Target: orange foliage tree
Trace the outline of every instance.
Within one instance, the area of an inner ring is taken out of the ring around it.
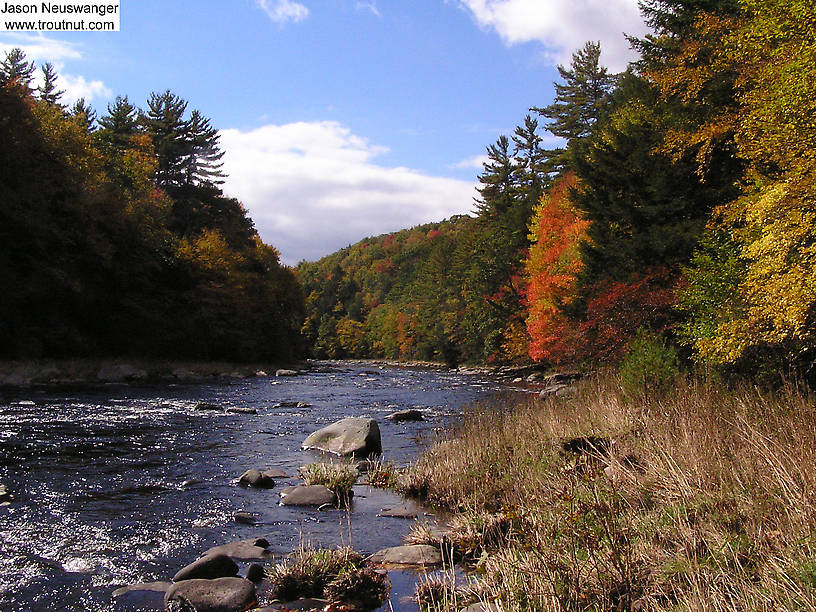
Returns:
[[[527,290],[528,315],[527,328],[530,338],[529,353],[535,361],[545,360],[556,364],[570,361],[575,355],[576,339],[573,330],[574,326],[563,313],[563,309],[577,297],[577,278],[582,268],[578,244],[585,239],[589,222],[581,217],[570,200],[570,191],[577,186],[577,178],[571,171],[558,179],[536,207],[531,225],[530,239],[532,243],[526,263],[528,281]]]

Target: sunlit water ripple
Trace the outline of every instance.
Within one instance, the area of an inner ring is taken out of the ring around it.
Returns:
[[[143,581],[165,580],[209,547],[237,539],[265,536],[276,554],[287,554],[302,541],[327,545],[350,541],[361,552],[398,544],[411,522],[375,516],[382,506],[398,502],[392,494],[360,486],[350,513],[279,507],[279,489],[294,478],[268,490],[251,490],[236,486],[234,480],[249,467],[280,467],[295,477],[298,466],[316,459],[314,454],[299,450],[304,437],[316,429],[345,416],[372,415],[380,425],[385,459],[404,465],[437,429],[462,412],[463,406],[498,390],[494,383],[450,372],[394,368],[366,369],[340,363],[294,378],[260,377],[226,382],[132,386],[112,385],[73,389],[33,389],[0,395],[0,480],[14,497],[10,505],[0,507],[0,609],[11,611],[81,611],[122,610],[110,597],[117,586]],[[393,424],[383,417],[394,410],[419,407],[426,411],[426,422]],[[393,610],[417,609],[404,598],[410,582],[394,576]],[[258,409],[257,415],[196,411],[197,402]],[[258,525],[240,525],[232,517],[239,510],[255,513]],[[307,402],[313,407],[272,407],[283,401]],[[181,486],[188,479],[198,479],[197,485]]]

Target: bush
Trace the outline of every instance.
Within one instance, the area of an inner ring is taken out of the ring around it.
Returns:
[[[662,389],[677,379],[681,372],[677,353],[671,346],[667,346],[663,338],[641,328],[630,343],[628,352],[622,362],[619,369],[622,384],[625,390],[632,393],[655,391]]]

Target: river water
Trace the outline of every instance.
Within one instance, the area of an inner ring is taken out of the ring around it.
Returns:
[[[291,378],[265,377],[185,384],[119,385],[18,390],[0,395],[0,481],[14,497],[9,505],[0,506],[0,611],[42,612],[156,609],[137,599],[112,600],[111,591],[124,584],[165,580],[212,546],[239,539],[266,536],[275,555],[285,555],[303,543],[331,546],[344,542],[364,553],[399,544],[413,523],[409,520],[375,516],[383,508],[400,504],[400,498],[388,492],[358,485],[350,511],[279,507],[279,489],[298,480],[282,479],[271,491],[238,487],[234,481],[248,468],[281,468],[294,477],[302,464],[317,460],[319,456],[299,449],[304,438],[313,431],[345,416],[373,416],[380,425],[385,459],[401,465],[411,461],[438,429],[463,412],[463,407],[499,391],[495,383],[452,372],[369,366],[340,362]],[[413,580],[395,573],[390,605],[385,610],[416,610],[409,599]],[[394,424],[384,418],[388,413],[405,408],[423,408],[426,421]],[[258,415],[197,411],[197,402],[257,409]],[[253,512],[258,521],[254,526],[235,522],[235,511]],[[280,402],[306,402],[310,407],[273,407]]]

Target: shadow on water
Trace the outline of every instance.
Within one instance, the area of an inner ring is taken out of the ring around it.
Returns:
[[[349,511],[279,507],[279,489],[296,481],[297,467],[318,457],[299,448],[302,441],[310,432],[345,416],[369,415],[380,424],[385,459],[403,465],[415,457],[421,443],[433,439],[433,431],[461,413],[463,406],[497,390],[493,384],[450,372],[392,368],[367,370],[339,362],[294,378],[257,377],[224,384],[208,383],[21,390],[0,399],[0,480],[12,496],[11,504],[0,507],[0,610],[112,610],[111,592],[120,585],[165,580],[208,548],[233,540],[264,536],[277,556],[287,555],[302,542],[327,546],[350,544],[363,553],[398,544],[413,524],[408,520],[376,516],[382,508],[401,503],[392,493],[359,485]],[[238,488],[234,479],[250,467],[280,468],[294,478],[280,479],[272,490]],[[392,609],[417,609],[405,599],[413,592],[413,575],[393,573]],[[403,408],[422,408],[427,420],[415,423],[392,423],[383,417]],[[194,409],[199,402],[257,410],[256,415]],[[236,511],[253,513],[255,525],[238,524],[233,518]],[[128,608],[151,610],[155,597]]]

